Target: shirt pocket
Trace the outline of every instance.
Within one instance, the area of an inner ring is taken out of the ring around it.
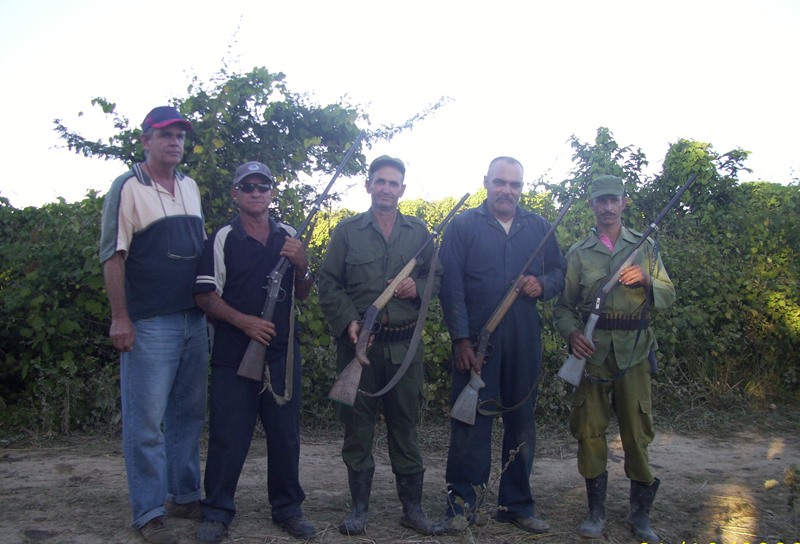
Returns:
[[[609,274],[605,267],[585,267],[581,274],[580,282],[583,287],[592,287],[603,279]]]
[[[379,271],[378,262],[379,257],[373,252],[361,250],[349,251],[345,260],[347,283],[350,285],[360,284],[374,280]]]

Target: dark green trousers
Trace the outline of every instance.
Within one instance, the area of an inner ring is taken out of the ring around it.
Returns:
[[[577,389],[570,413],[570,430],[578,442],[578,470],[584,478],[595,478],[606,471],[608,448],[606,434],[612,411],[616,415],[625,456],[625,472],[629,479],[649,485],[655,480],[649,466],[648,446],[654,440],[654,434],[651,403],[651,385],[649,367],[646,360],[630,368],[624,376],[612,382],[593,383],[585,377]],[[608,378],[620,372],[612,350],[602,366],[587,364],[587,371],[601,378]]]
[[[387,427],[387,438],[388,450],[393,472],[399,475],[410,475],[422,472],[424,468],[422,457],[419,449],[417,428],[423,404],[423,392],[424,370],[421,361],[414,361],[394,388],[381,397],[369,397],[359,394],[352,407],[341,404],[336,405],[337,418],[343,423],[345,432],[342,450],[342,457],[346,465],[359,473],[374,467],[373,448],[376,422],[381,402]],[[393,378],[400,365],[391,363],[390,347],[386,344],[374,344],[369,351],[370,365],[363,368],[359,390],[376,393]],[[337,368],[340,373],[355,355],[352,345],[339,341],[337,351]],[[392,349],[399,347],[393,344]]]

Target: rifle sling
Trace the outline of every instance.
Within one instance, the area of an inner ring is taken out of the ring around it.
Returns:
[[[518,409],[529,401],[534,391],[537,389],[541,376],[540,376],[523,399],[512,407],[505,407],[497,399],[490,399],[483,401],[479,401],[477,410],[481,415],[494,416],[509,412],[512,412]],[[494,410],[486,409],[482,407],[485,404],[490,404],[498,407]]]
[[[375,393],[370,393],[360,390],[358,392],[368,397],[378,397],[383,395],[392,389],[403,377],[412,362],[421,338],[427,316],[429,303],[432,296],[433,285],[435,280],[435,273],[438,257],[439,245],[435,244],[431,265],[423,293],[420,310],[414,331],[405,358],[395,374],[389,382],[379,391]]]
[[[291,400],[293,392],[294,344],[295,306],[295,279],[293,273],[292,278],[290,313],[286,362],[284,396],[277,395],[273,389],[271,382],[271,378],[268,364],[264,363],[264,370],[263,387],[260,394],[268,390],[272,395],[277,405],[282,406]]]

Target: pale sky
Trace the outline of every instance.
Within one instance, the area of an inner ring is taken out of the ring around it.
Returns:
[[[92,139],[111,135],[114,128],[89,101],[97,95],[118,103],[118,111],[137,125],[151,108],[184,96],[194,74],[205,82],[221,68],[223,58],[239,73],[258,66],[285,73],[292,92],[308,92],[321,105],[342,97],[364,106],[374,124],[401,122],[444,95],[453,100],[432,117],[391,142],[366,151],[368,160],[386,152],[407,162],[406,198],[437,199],[479,189],[489,161],[497,155],[513,155],[523,163],[527,181],[544,175],[561,182],[571,167],[570,134],[591,141],[599,125],[609,127],[619,144],[640,146],[650,161],[650,173],[658,172],[668,146],[681,138],[710,142],[720,154],[737,146],[753,152],[746,164],[755,171],[741,179],[788,183],[800,176],[800,0],[730,1],[509,1],[475,2],[430,0],[397,2],[365,1],[182,1],[4,0],[0,5],[0,97],[3,107],[1,194],[15,207],[38,206],[62,197],[70,202],[82,199],[90,187],[104,192],[125,165],[80,157],[62,149],[51,122],[57,117]],[[360,180],[353,180],[345,204],[356,210],[368,206]]]

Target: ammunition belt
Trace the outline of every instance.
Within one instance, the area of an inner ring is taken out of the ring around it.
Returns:
[[[390,327],[381,327],[375,337],[375,342],[386,343],[406,342],[412,338],[416,324],[417,323],[413,321],[401,325]]]
[[[605,330],[637,330],[641,327],[643,330],[647,328],[649,323],[646,317],[643,323],[640,314],[633,315],[620,313],[603,313],[599,318],[595,327],[596,329]],[[588,319],[587,315],[584,322]]]

